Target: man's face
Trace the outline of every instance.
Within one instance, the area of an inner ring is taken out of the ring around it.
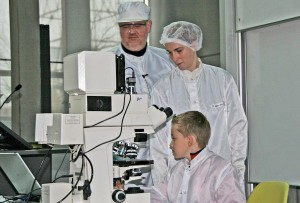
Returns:
[[[138,51],[142,50],[145,46],[147,42],[148,33],[150,32],[152,23],[150,19],[149,21],[143,21],[129,22],[119,23],[120,33],[121,38],[123,46],[126,48],[131,51]]]

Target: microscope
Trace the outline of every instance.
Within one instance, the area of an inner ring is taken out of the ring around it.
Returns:
[[[73,203],[123,202],[128,203],[150,202],[150,194],[137,185],[128,184],[130,181],[141,178],[142,168],[152,166],[153,160],[138,160],[139,142],[145,141],[148,135],[154,133],[156,128],[165,123],[174,114],[170,108],[160,108],[154,105],[149,106],[148,95],[135,94],[135,76],[125,79],[125,59],[123,55],[117,56],[110,52],[83,51],[79,53],[69,55],[64,58],[64,89],[69,95],[69,114],[52,114],[37,115],[37,125],[42,138],[40,142],[63,145],[70,145],[74,148],[80,148],[82,156],[76,155],[70,155],[76,157],[70,163],[70,173],[74,175],[70,180],[73,189],[71,194]],[[68,125],[71,119],[73,125]]]

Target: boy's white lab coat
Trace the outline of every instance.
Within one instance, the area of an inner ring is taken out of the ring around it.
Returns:
[[[174,203],[242,203],[246,202],[244,190],[241,186],[242,178],[235,167],[227,161],[206,148],[190,162],[187,159],[179,160],[169,173],[166,181],[161,184],[159,188],[153,188],[151,195],[151,203],[167,203],[165,202]]]

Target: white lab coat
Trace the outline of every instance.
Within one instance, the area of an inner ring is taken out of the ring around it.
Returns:
[[[117,55],[124,54],[125,58],[125,68],[127,68],[125,71],[125,78],[132,76],[132,70],[127,67],[131,67],[134,70],[136,79],[136,92],[139,94],[145,94],[150,95],[153,86],[162,76],[170,71],[170,70],[175,68],[174,63],[170,61],[169,57],[166,50],[150,46],[147,46],[147,49],[144,55],[139,57],[132,55],[128,54],[123,50],[121,45],[116,46],[113,51]]]
[[[162,107],[171,107],[175,114],[179,114],[187,111],[194,110],[202,112],[207,118],[210,123],[211,129],[211,137],[208,144],[208,148],[217,154],[229,161],[238,168],[242,175],[245,170],[245,162],[247,150],[247,120],[241,102],[235,82],[231,75],[223,69],[205,64],[200,64],[199,68],[192,72],[188,71],[182,71],[176,68],[165,77],[158,81],[153,88],[152,95],[152,103]],[[169,147],[171,140],[170,134],[171,130],[171,122],[168,122],[165,127],[158,131],[154,136],[150,137],[150,155],[154,162],[154,169],[151,170],[154,186],[163,180],[167,173],[168,167],[172,167],[176,163]]]
[[[192,160],[189,162],[187,159],[179,160],[169,173],[166,181],[160,184],[159,188],[153,188],[151,195],[151,203],[164,203],[168,202],[173,203],[242,203],[246,202],[245,194],[241,186],[242,177],[235,167],[227,161],[214,153],[205,148],[205,149]]]

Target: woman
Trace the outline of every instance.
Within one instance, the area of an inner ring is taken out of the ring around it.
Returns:
[[[212,131],[210,140],[207,147],[212,151],[229,161],[239,169],[241,177],[245,171],[245,163],[247,148],[247,121],[240,99],[237,87],[233,78],[228,72],[223,69],[202,63],[201,59],[197,55],[196,51],[200,50],[202,46],[202,30],[195,24],[183,21],[179,21],[170,24],[164,28],[161,38],[160,43],[164,45],[168,53],[170,58],[178,67],[173,70],[154,85],[152,93],[152,103],[162,107],[171,107],[175,114],[179,114],[188,111],[201,111],[207,118],[211,125]],[[151,157],[154,161],[154,169],[151,171],[154,184],[156,186],[163,181],[166,176],[168,168],[172,167],[176,163],[171,152],[168,148],[168,143],[170,143],[170,132],[171,126],[169,121],[165,127],[157,132],[150,140],[150,151]]]

